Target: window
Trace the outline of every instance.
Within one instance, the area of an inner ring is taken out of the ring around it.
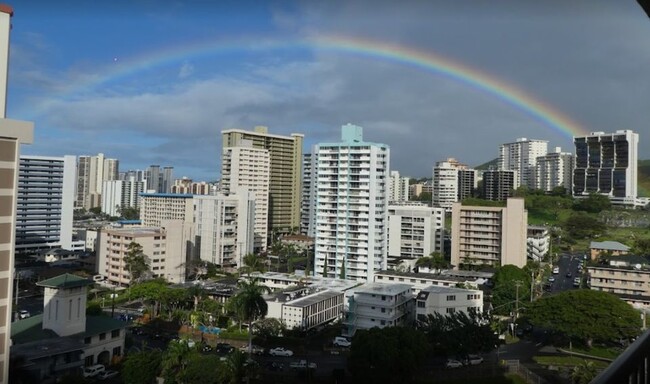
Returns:
[[[93,338],[89,337],[86,337],[84,340],[84,344],[89,344],[91,343],[91,339]]]
[[[120,336],[120,330],[119,329],[111,331],[111,338],[116,338]]]
[[[106,333],[101,333],[99,336],[99,340],[105,340],[106,338]]]
[[[447,308],[446,311],[447,314],[453,314],[455,312],[455,308]]]
[[[418,300],[417,305],[419,308],[424,308],[425,306],[425,301],[419,301]]]
[[[121,347],[118,346],[118,347],[113,348],[113,356],[121,356]]]
[[[446,298],[447,301],[455,301],[456,299],[455,295],[448,295]]]

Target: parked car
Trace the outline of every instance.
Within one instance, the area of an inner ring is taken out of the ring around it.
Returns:
[[[251,348],[252,355],[253,354],[257,355],[261,355],[265,352],[264,348],[256,345],[252,345]],[[247,345],[243,345],[245,346],[240,347],[240,351],[246,353],[248,353],[249,349],[249,346]]]
[[[463,365],[460,361],[452,359],[448,359],[445,364],[445,367],[448,368],[458,368],[463,366]]]
[[[351,342],[347,339],[344,337],[338,336],[334,338],[332,343],[334,346],[341,347],[346,347],[346,348],[351,346]]]
[[[553,276],[549,276],[548,281],[548,282],[552,282],[551,283],[555,281],[555,277]]]
[[[25,310],[20,310],[19,313],[19,318],[21,319],[25,319],[30,317],[31,315],[29,311]]]
[[[553,274],[557,274],[561,273],[559,271],[559,266],[558,268],[557,266],[553,268],[552,272]]]
[[[207,344],[206,344],[201,348],[202,352],[206,352],[204,353],[211,352],[213,350],[212,346],[211,346]]]
[[[307,361],[305,360],[301,360],[290,363],[290,368],[295,369],[303,369],[307,368],[312,369],[317,369],[317,364],[313,362],[307,363]]]
[[[475,355],[468,355],[467,362],[470,365],[477,365],[482,363],[483,362],[483,358],[481,356]]]
[[[100,364],[99,364],[83,368],[83,377],[86,378],[90,377],[94,377],[101,373],[105,371],[105,366]]]
[[[233,352],[234,351],[234,347],[231,345],[227,343],[217,343],[216,345],[215,352],[219,354],[228,354]]]
[[[567,272],[566,275],[567,278],[571,278],[572,277],[572,273],[571,272]]]
[[[272,371],[283,371],[284,369],[284,364],[275,362],[272,362],[267,364],[267,368]]]
[[[101,380],[105,380],[109,379],[118,375],[119,373],[118,371],[108,370],[106,371],[100,372],[97,376],[98,379]]]
[[[285,356],[290,357],[288,356],[293,356],[293,351],[286,349],[282,347],[277,347],[269,350],[269,354],[273,356]]]
[[[579,287],[581,284],[581,279],[579,277],[575,277],[577,278],[574,278],[573,285],[575,287]]]

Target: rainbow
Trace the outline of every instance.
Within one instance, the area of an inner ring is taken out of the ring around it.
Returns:
[[[588,134],[587,130],[556,109],[499,79],[478,70],[433,53],[387,43],[344,36],[325,36],[293,41],[287,40],[205,41],[169,47],[157,51],[147,52],[127,60],[120,58],[112,65],[106,66],[103,72],[88,79],[68,86],[58,97],[74,99],[81,96],[86,92],[126,77],[165,65],[212,55],[225,54],[231,52],[248,52],[287,49],[303,49],[313,52],[323,51],[362,56],[417,68],[455,81],[493,97],[540,122],[545,126],[569,138]],[[39,113],[39,107],[34,112]]]

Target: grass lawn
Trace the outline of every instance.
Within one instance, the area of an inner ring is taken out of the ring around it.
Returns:
[[[533,359],[535,362],[541,365],[548,366],[552,365],[555,366],[570,367],[575,366],[581,364],[585,360],[591,361],[596,368],[606,368],[609,364],[609,363],[597,360],[593,360],[585,359],[580,357],[572,356],[534,356]]]
[[[581,353],[589,355],[611,359],[616,359],[622,352],[622,350],[614,348],[610,348],[599,346],[595,346],[590,349],[573,347],[571,350],[572,352]]]

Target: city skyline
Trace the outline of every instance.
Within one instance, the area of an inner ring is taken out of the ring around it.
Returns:
[[[177,178],[187,176],[196,180],[219,179],[221,131],[265,125],[275,134],[305,133],[304,153],[314,144],[336,140],[340,127],[348,122],[364,126],[366,139],[391,146],[392,167],[405,176],[428,177],[435,162],[452,156],[472,167],[498,157],[498,145],[523,137],[549,141],[549,149],[558,146],[573,153],[571,136],[596,131],[634,130],[640,134],[639,159],[648,158],[648,90],[641,81],[650,50],[643,42],[650,33],[646,15],[635,1],[576,4],[502,1],[491,5],[411,1],[397,7],[389,2],[329,2],[325,4],[296,2],[217,4],[195,1],[156,4],[144,1],[133,4],[90,4],[73,0],[54,3],[40,1],[14,5],[9,85],[8,117],[35,122],[35,145],[23,148],[24,153],[50,156],[103,154],[120,160],[122,169],[144,169],[151,164],[172,164]]]

